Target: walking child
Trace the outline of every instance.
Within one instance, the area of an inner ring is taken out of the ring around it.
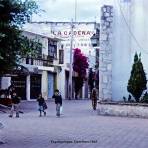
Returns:
[[[16,92],[13,92],[12,96],[11,97],[12,101],[12,105],[9,117],[13,117],[13,114],[15,110],[16,112],[16,117],[19,118],[19,107],[20,99],[17,95]]]
[[[42,96],[42,94],[39,94],[38,98],[37,99],[38,102],[40,115],[39,114],[40,118],[42,115],[42,111],[45,117],[46,115],[46,111],[44,111],[48,108],[47,107],[45,100]]]
[[[60,109],[62,106],[62,95],[61,97],[60,93],[58,89],[56,89],[53,96],[51,97],[55,99],[56,109],[56,116],[59,117],[60,117]]]

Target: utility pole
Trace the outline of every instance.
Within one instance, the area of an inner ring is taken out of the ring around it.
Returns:
[[[69,99],[72,99],[72,78],[73,68],[73,64],[72,66],[73,62],[73,50],[72,52],[73,48],[73,34],[74,36],[73,32],[74,24],[73,25],[73,20],[72,18],[71,25],[71,34],[70,47],[70,65],[69,78]]]
[[[70,47],[70,63],[69,78],[69,92],[68,96],[69,94],[69,99],[72,99],[72,90],[73,92],[72,85],[73,87],[72,82],[73,67],[73,47],[74,33],[73,28],[74,30],[74,23],[72,18],[71,23],[71,32]],[[75,8],[74,6],[75,10],[75,20],[74,21],[76,22],[77,17],[76,19],[77,13],[77,0],[75,0]]]
[[[75,0],[75,23],[77,19],[77,0]]]

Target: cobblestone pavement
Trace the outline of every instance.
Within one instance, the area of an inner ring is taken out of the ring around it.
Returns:
[[[1,132],[2,133],[5,144],[0,145],[0,147],[5,148],[148,148],[148,119],[128,118],[112,117],[98,116],[96,112],[92,110],[91,106],[91,102],[87,100],[76,100],[67,101],[69,100],[63,102],[63,114],[59,119],[55,115],[55,107],[54,102],[48,102],[48,111],[46,117],[39,117],[39,113],[37,110],[37,102],[30,102],[22,103],[24,114],[22,114],[20,118],[9,118],[7,113],[1,113],[0,116],[1,122],[3,123],[4,127]]]

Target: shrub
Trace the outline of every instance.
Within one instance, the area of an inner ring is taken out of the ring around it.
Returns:
[[[126,100],[127,100],[125,96],[123,96],[123,101],[126,102]]]
[[[148,103],[148,93],[146,92],[141,100],[141,103]]]
[[[127,88],[128,92],[132,94],[132,95],[136,101],[137,102],[139,102],[141,95],[146,88],[147,81],[146,79],[146,75],[143,68],[143,65],[141,61],[141,56],[140,54],[138,58],[137,52],[134,57],[134,64],[133,64],[131,73],[130,78],[128,82],[128,84]]]

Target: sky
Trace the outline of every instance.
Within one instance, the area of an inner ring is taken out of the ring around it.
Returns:
[[[32,21],[71,21],[71,19],[74,19],[75,22],[75,2],[77,3],[76,12],[76,21],[87,21],[92,22],[90,21],[95,21],[99,22],[100,14],[100,1],[103,1],[101,0],[36,0],[41,9],[45,11],[46,12],[40,12],[40,15],[34,15],[32,19]]]

